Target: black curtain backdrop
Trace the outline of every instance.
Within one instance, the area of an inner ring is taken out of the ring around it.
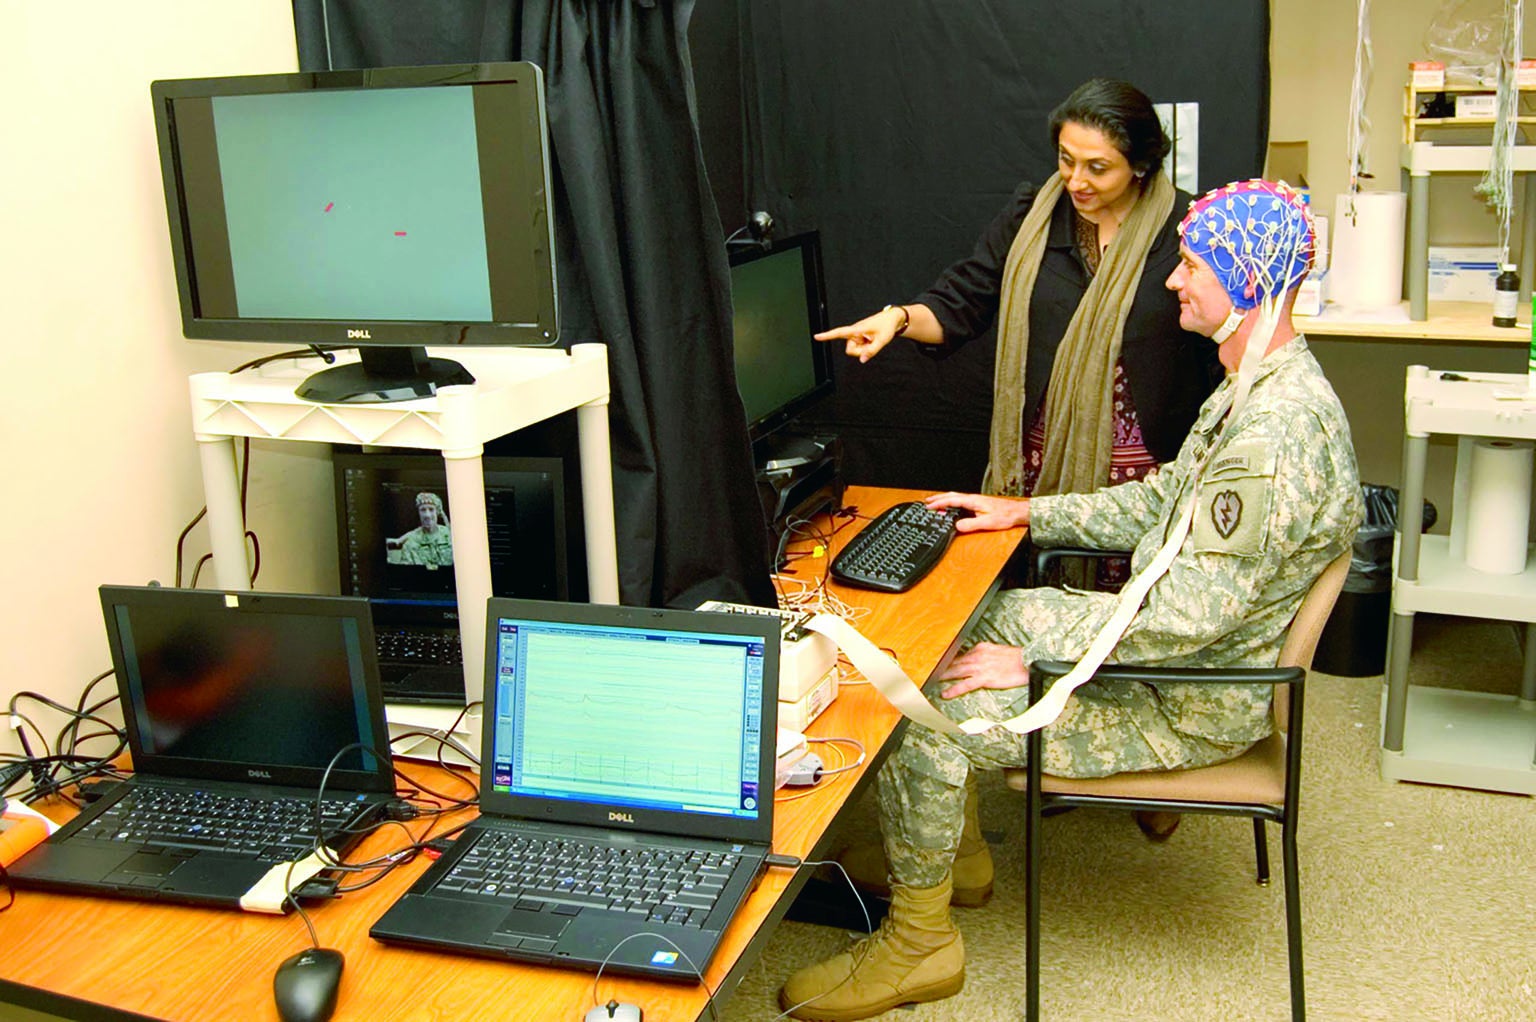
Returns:
[[[1127,79],[1159,102],[1199,102],[1199,189],[1260,173],[1267,139],[1269,18],[1267,0],[1090,0],[998,3],[990,0],[841,0],[738,0],[747,206],[772,211],[784,233],[821,230],[830,319],[842,324],[920,292],[950,263],[966,254],[1020,180],[1042,181],[1056,168],[1047,130],[1048,113],[1077,85],[1095,75]],[[975,490],[985,465],[994,345],[990,335],[939,361],[918,353],[912,343],[897,343],[867,364],[835,358],[837,394],[811,414],[815,426],[843,436],[848,481],[927,488]]]
[[[612,393],[610,407],[621,597],[625,604],[690,607],[711,598],[774,606],[762,517],[731,355],[729,276],[720,224],[702,160],[687,31],[694,0],[318,0],[293,0],[300,65],[303,70],[503,60],[531,60],[544,70],[552,147],[562,344],[597,341],[607,344]]]

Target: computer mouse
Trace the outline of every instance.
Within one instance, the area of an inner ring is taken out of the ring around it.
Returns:
[[[607,1004],[593,1007],[583,1017],[583,1022],[643,1022],[643,1012],[639,1006],[629,1003],[610,1000]]]
[[[274,996],[278,1013],[283,1022],[327,1022],[335,1010],[344,961],[343,952],[328,948],[308,948],[284,960],[275,971],[273,982]]]

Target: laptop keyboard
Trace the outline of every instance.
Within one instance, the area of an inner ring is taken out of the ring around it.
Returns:
[[[284,861],[304,856],[315,846],[315,801],[307,798],[261,799],[205,792],[136,788],[81,830],[78,836],[112,840],[131,845],[177,849],[222,851],[247,858]],[[321,802],[322,827],[330,836],[338,833],[356,810],[356,802],[340,799]]]
[[[705,921],[738,862],[738,855],[668,848],[605,844],[568,838],[540,838],[512,832],[486,831],[433,890],[444,892],[458,892],[494,897],[518,909],[540,910],[548,903],[556,914],[576,915],[583,907],[623,912],[654,922],[699,927]]]
[[[453,631],[398,629],[381,629],[376,631],[376,647],[379,660],[426,665],[454,666],[462,664],[462,653],[459,635]]]

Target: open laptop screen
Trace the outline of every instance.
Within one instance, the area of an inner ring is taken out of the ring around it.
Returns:
[[[672,813],[746,822],[764,820],[773,793],[763,785],[765,737],[764,705],[774,706],[775,692],[765,692],[767,658],[778,651],[775,627],[738,624],[739,616],[566,605],[573,619],[544,619],[494,614],[489,669],[494,672],[487,696],[492,696],[489,792],[565,805],[605,807],[607,823]],[[555,809],[551,815],[581,817]]]
[[[361,599],[108,586],[100,590],[137,768],[163,774],[311,785],[317,783],[332,758],[349,744],[383,749],[383,729],[374,718],[377,682],[369,677],[372,638],[366,602]],[[336,788],[358,787],[356,774],[376,775],[381,765],[375,753],[357,748],[341,756],[329,782]]]

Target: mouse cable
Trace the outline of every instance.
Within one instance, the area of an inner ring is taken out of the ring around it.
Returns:
[[[866,943],[854,961],[848,975],[836,985],[821,993],[791,1006],[773,1018],[770,1022],[779,1022],[801,1008],[837,990],[852,979],[868,954],[873,945],[872,941]],[[841,863],[835,860],[805,861],[803,865],[815,867],[826,866],[834,867],[842,876],[860,907],[866,924],[866,932],[872,934],[875,928],[866,905],[858,889]]]
[[[411,861],[423,851],[440,850],[446,846],[438,844],[452,838],[468,826],[474,820],[467,820],[434,836],[428,837],[438,821],[433,820],[426,831],[411,843],[380,858],[391,860],[372,866],[355,865],[346,868],[361,872],[372,868],[379,871],[376,875],[358,883],[338,886],[336,893],[340,895],[370,886],[389,874],[396,867]]]
[[[628,935],[616,943],[599,965],[592,987],[593,1007],[601,1006],[597,991],[603,970],[619,948],[630,941],[642,937],[647,937],[660,940],[677,952],[683,959],[699,976],[699,985],[705,989],[711,1019],[717,1022],[720,1018],[715,999],[715,991],[711,989],[703,977],[703,973],[684,950],[663,934],[647,931],[643,931]]]

